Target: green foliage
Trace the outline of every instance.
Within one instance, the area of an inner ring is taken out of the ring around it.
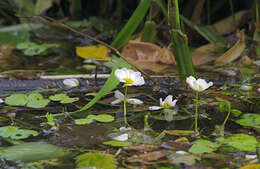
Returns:
[[[244,114],[241,119],[237,120],[236,119],[236,123],[241,124],[239,125],[246,126],[260,128],[260,114],[246,113],[248,114]]]
[[[4,148],[0,151],[0,156],[10,161],[20,161],[27,162],[40,160],[44,160],[49,159],[62,157],[69,154],[70,153],[62,148],[43,142],[27,142],[29,143],[25,143],[17,145]]]
[[[49,99],[53,101],[58,101],[62,104],[66,104],[75,102],[79,100],[79,99],[78,97],[74,97],[72,98],[65,94],[54,94],[56,95],[49,96]]]
[[[29,33],[24,31],[17,31],[1,32],[0,30],[0,43],[8,43],[14,45],[27,41],[29,37]]]
[[[116,169],[117,167],[117,162],[114,156],[114,155],[109,154],[95,153],[85,153],[76,157],[76,160],[77,168],[88,168],[93,167],[101,169]]]
[[[133,144],[130,142],[124,141],[120,141],[113,140],[109,141],[103,142],[103,144],[108,145],[110,145],[114,147],[125,147],[130,146]]]
[[[59,125],[55,123],[53,115],[51,113],[47,112],[46,114],[47,124],[53,127],[58,127]]]
[[[236,134],[230,137],[226,138],[221,137],[217,139],[217,141],[226,145],[234,148],[241,151],[256,152],[256,148],[260,146],[260,144],[258,140],[253,136],[250,136],[246,134]]]
[[[142,34],[141,41],[144,42],[153,42],[155,38],[156,32],[156,23],[153,21],[146,21],[145,24]]]
[[[15,140],[28,138],[30,136],[37,136],[38,134],[38,132],[33,130],[19,129],[19,127],[13,126],[3,126],[5,127],[0,127],[0,135],[1,137],[15,139]]]
[[[47,52],[52,52],[50,51],[59,47],[59,45],[57,44],[37,44],[33,42],[23,42],[18,44],[17,43],[16,48],[21,50],[23,51],[25,55],[33,56],[34,55],[41,55],[39,54],[44,55],[49,53]]]
[[[22,94],[13,94],[9,96],[5,99],[5,103],[8,105],[13,106],[25,106],[33,108],[42,108],[46,106],[47,106],[50,101],[49,99],[44,99],[42,95],[39,93],[31,93],[30,95]]]
[[[104,122],[102,123],[110,122],[114,121],[114,117],[110,115],[106,114],[101,114],[99,115],[89,115],[85,118],[83,119],[79,119],[75,120],[75,123],[79,125],[89,124],[93,122],[95,120],[99,122]]]
[[[196,154],[211,153],[217,150],[217,149],[220,145],[218,143],[214,143],[208,140],[201,139],[197,139],[199,140],[194,141],[192,146],[189,150],[189,152]]]

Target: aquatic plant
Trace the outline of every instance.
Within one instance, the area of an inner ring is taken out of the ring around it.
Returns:
[[[173,97],[172,95],[168,95],[163,102],[162,98],[160,98],[160,106],[151,106],[150,105],[149,110],[154,110],[167,109],[171,108],[175,106],[177,101],[176,99],[174,100],[173,101]]]

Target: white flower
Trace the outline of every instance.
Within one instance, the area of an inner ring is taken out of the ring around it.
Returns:
[[[172,95],[168,95],[163,102],[161,97],[160,100],[160,106],[153,106],[149,107],[149,110],[157,110],[164,109],[168,109],[175,106],[177,101],[176,99],[174,100],[173,101],[173,97]]]
[[[257,92],[260,92],[260,88],[256,89],[259,91]]]
[[[117,99],[110,103],[113,105],[117,104],[124,100],[124,96],[123,93],[122,93],[118,90],[117,89],[114,93],[114,97],[117,98]],[[127,102],[131,104],[138,105],[142,104],[144,103],[140,100],[135,98],[130,98],[126,100],[128,101]]]
[[[113,138],[114,140],[121,141],[127,141],[129,136],[126,132],[125,134],[120,135]]]
[[[4,100],[0,98],[0,103],[4,103]]]
[[[245,84],[241,86],[240,89],[244,91],[250,91],[253,87],[247,84]]]
[[[207,83],[204,79],[200,79],[200,78],[196,80],[193,76],[189,76],[187,79],[186,77],[186,81],[192,89],[199,92],[203,91],[207,89],[213,85],[213,82],[211,82]]]
[[[121,82],[125,83],[125,86],[139,86],[144,84],[145,83],[144,79],[141,74],[140,72],[136,72],[130,69],[124,68],[120,69],[118,69],[115,71],[115,75],[117,79]]]
[[[74,87],[79,86],[79,81],[77,79],[71,78],[72,79],[67,79],[63,80],[63,84],[69,87]]]

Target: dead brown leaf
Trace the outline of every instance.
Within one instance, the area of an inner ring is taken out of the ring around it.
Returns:
[[[126,149],[130,150],[143,151],[147,151],[145,152],[150,151],[151,151],[159,149],[159,146],[150,144],[137,144],[139,145],[134,145],[126,147]]]
[[[136,162],[143,162],[141,163],[147,162],[154,161],[166,156],[169,154],[169,151],[164,150],[162,151],[156,151],[148,153],[142,154],[136,157],[128,157],[125,159],[126,161],[131,163]]]
[[[193,61],[193,64],[196,66],[202,65],[210,62],[215,60],[217,58],[213,56],[216,56],[216,52],[215,52],[217,48],[217,46],[213,44],[207,44],[205,45],[204,45],[196,49],[191,53]]]
[[[216,64],[220,66],[231,62],[237,59],[241,54],[244,51],[245,47],[245,34],[243,30],[240,33],[240,38],[233,47],[229,49],[229,50],[219,57],[218,58],[217,57]]]

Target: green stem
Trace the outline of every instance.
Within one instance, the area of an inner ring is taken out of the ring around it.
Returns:
[[[196,92],[196,100],[195,98],[196,103],[194,104],[196,104],[195,111],[195,134],[199,133],[198,130],[198,107],[199,99],[198,101],[199,97],[199,92]]]
[[[231,111],[229,108],[228,113],[222,125],[222,129],[224,130],[225,125],[230,115]]]
[[[127,86],[125,86],[124,99],[123,103],[124,101],[124,121],[126,126],[128,126],[127,119],[126,114],[127,116],[127,108],[126,110],[127,102]]]

